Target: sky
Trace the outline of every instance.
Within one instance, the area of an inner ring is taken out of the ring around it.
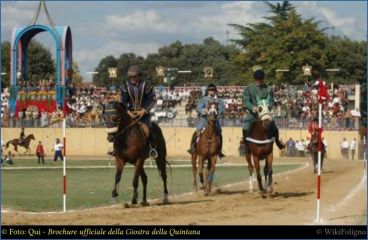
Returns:
[[[145,57],[148,53],[156,53],[160,47],[166,46],[178,40],[185,44],[196,43],[202,43],[204,39],[211,36],[222,43],[226,43],[227,39],[238,38],[236,32],[227,25],[233,23],[244,25],[257,22],[265,22],[264,17],[269,15],[267,5],[261,1],[46,1],[48,11],[54,23],[58,26],[70,26],[73,40],[73,60],[77,62],[81,73],[86,81],[90,81],[91,76],[88,72],[94,71],[100,60],[106,56],[111,55],[118,57],[123,53],[134,53]],[[320,27],[330,27],[325,33],[346,37],[358,41],[366,40],[367,34],[367,1],[290,1],[296,8],[298,13],[305,19],[313,17],[321,22]],[[38,8],[38,1],[1,1],[1,41],[6,40],[10,41],[13,28],[29,25]],[[45,44],[54,53],[56,47],[48,33],[40,33],[34,38]],[[49,25],[44,11],[42,10],[36,24]]]

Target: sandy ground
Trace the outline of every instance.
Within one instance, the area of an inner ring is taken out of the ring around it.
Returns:
[[[343,159],[326,159],[325,168],[322,175],[321,206],[321,223],[316,223],[316,187],[317,177],[313,172],[311,164],[305,165],[299,169],[274,176],[274,193],[263,198],[258,191],[256,181],[254,185],[255,191],[250,193],[247,178],[243,182],[215,189],[211,195],[206,197],[202,192],[173,196],[169,196],[170,204],[162,205],[160,200],[150,200],[150,206],[144,207],[140,206],[132,208],[126,208],[123,203],[116,204],[106,207],[82,210],[70,211],[63,213],[39,213],[17,212],[10,209],[2,209],[2,224],[9,225],[116,225],[248,225],[312,225],[317,224],[348,225],[366,225],[367,183],[363,170],[363,161],[354,161]],[[309,163],[304,159],[277,159],[276,163]],[[224,162],[245,163],[245,159],[229,160],[224,158]]]

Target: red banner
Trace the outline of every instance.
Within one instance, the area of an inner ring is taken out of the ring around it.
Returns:
[[[29,106],[35,105],[38,109],[39,112],[46,112],[51,113],[57,110],[56,101],[54,100],[40,100],[42,101],[36,100],[38,101],[32,100],[21,100],[23,101],[17,100],[15,112],[15,116],[18,117],[18,113],[21,111],[25,111]]]

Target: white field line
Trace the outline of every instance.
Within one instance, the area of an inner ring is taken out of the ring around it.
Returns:
[[[69,212],[75,212],[83,210],[104,209],[117,207],[122,205],[122,203],[118,204],[115,204],[107,206],[103,206],[90,208],[67,210],[67,214]],[[280,173],[273,175],[275,176],[279,176],[291,173],[292,172],[300,171],[308,167],[310,165],[307,163],[296,163],[296,165],[305,165],[302,167],[290,170]],[[53,214],[64,214],[66,213],[61,211],[59,212],[32,212],[22,211],[22,213],[33,215],[37,215],[38,214],[42,215]],[[195,194],[197,192],[185,192],[187,193],[176,194],[169,196],[175,199],[182,196],[186,196]],[[234,183],[223,186],[220,188],[226,188],[242,184],[248,182],[248,180],[247,180],[236,183]],[[155,198],[153,199],[149,199],[146,201],[151,202],[156,202],[161,200],[163,198]],[[244,166],[247,164],[226,164],[226,166]],[[1,212],[4,213],[13,212],[17,212],[14,210],[3,210],[2,208]],[[280,163],[274,165],[295,165],[292,163],[288,164]],[[252,180],[256,182],[256,179]],[[187,165],[190,166],[192,165]]]
[[[339,202],[336,204],[329,207],[329,208],[333,213],[342,207],[346,206],[351,199],[365,186],[367,182],[366,180],[366,176],[363,176],[360,182]]]
[[[23,170],[42,169],[62,169],[63,167],[64,166],[60,166],[40,167],[36,166],[34,167],[3,167],[0,169],[5,170]],[[116,167],[112,165],[110,166],[68,166],[65,168],[70,169],[99,169],[110,168],[114,168]],[[216,167],[232,167],[243,166],[247,166],[247,164],[246,163],[242,164],[222,163],[218,163],[217,165],[216,163]],[[193,166],[190,164],[181,164],[175,165],[177,164],[170,164],[171,168],[185,168]],[[278,164],[273,164],[273,166],[282,165],[302,165],[306,163],[276,163]],[[144,164],[144,168],[157,168],[156,164],[150,165],[146,164],[145,166]],[[124,167],[127,168],[134,168],[134,166],[132,165],[128,165]],[[262,167],[265,164],[261,164]]]

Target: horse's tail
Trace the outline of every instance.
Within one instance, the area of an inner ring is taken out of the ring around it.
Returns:
[[[7,142],[6,145],[6,150],[8,148],[10,143],[11,143],[11,140]]]
[[[157,169],[158,169],[161,176],[166,182],[167,175],[166,170],[166,166],[169,166],[170,172],[170,181],[172,184],[172,169],[170,164],[167,160],[166,155],[167,155],[166,142],[163,135],[162,131],[159,126],[155,123],[152,123],[151,130],[153,135],[155,146],[153,146],[157,149],[158,155],[157,159],[156,157],[156,161]]]

